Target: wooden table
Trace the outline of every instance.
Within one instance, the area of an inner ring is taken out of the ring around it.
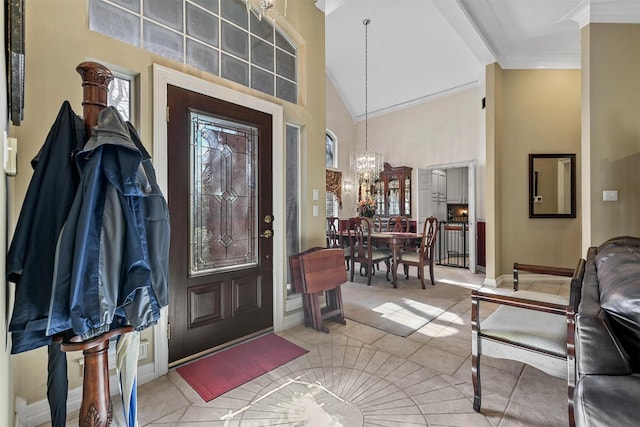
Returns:
[[[370,237],[380,243],[384,243],[388,244],[392,251],[391,265],[392,277],[392,283],[394,288],[397,288],[397,267],[401,257],[400,249],[406,244],[414,241],[423,237],[423,233],[399,232],[372,232]]]
[[[302,253],[289,256],[289,263],[294,291],[302,294],[305,326],[309,326],[322,332],[329,333],[329,329],[323,325],[322,320],[330,319],[342,324],[346,324],[344,316],[341,291],[340,286],[347,281],[347,276],[344,261],[344,251],[340,248],[313,248]],[[321,309],[320,296],[324,293],[326,297],[326,306]]]

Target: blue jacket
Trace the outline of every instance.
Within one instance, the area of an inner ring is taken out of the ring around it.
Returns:
[[[99,113],[97,126],[93,128],[92,137],[76,158],[81,172],[81,182],[58,242],[55,261],[56,269],[54,277],[47,334],[51,335],[70,329],[84,340],[89,339],[117,326],[132,325],[137,331],[156,323],[160,314],[159,309],[167,303],[166,271],[168,260],[168,210],[153,175],[149,176],[143,164],[142,154],[132,139],[131,133],[115,108],[109,107]],[[161,242],[161,248],[155,247],[150,250],[147,228],[159,234],[151,237],[152,242]],[[153,262],[160,265],[164,272],[152,275]],[[151,262],[150,253],[156,258]]]
[[[32,161],[34,172],[25,197],[7,256],[7,279],[16,284],[14,306],[9,328],[12,335],[12,344],[11,353],[15,354],[50,344],[52,339],[45,334],[49,312],[56,242],[73,201],[79,178],[73,159],[74,153],[82,148],[85,137],[83,120],[74,113],[69,103],[64,101],[41,149],[36,157]]]

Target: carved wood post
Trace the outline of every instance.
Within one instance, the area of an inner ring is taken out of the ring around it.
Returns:
[[[133,327],[129,326],[110,331],[87,341],[79,341],[79,337],[76,337],[69,342],[63,343],[61,349],[66,352],[83,350],[84,359],[83,394],[79,417],[79,427],[106,427],[111,425],[113,418],[112,405],[110,395],[108,353],[110,339],[123,333],[132,331]],[[98,113],[107,106],[107,91],[109,82],[114,78],[109,69],[100,64],[93,62],[82,62],[76,69],[82,78],[83,94],[83,115],[87,137],[91,136],[92,127],[97,124]]]
[[[65,352],[82,350],[84,357],[83,388],[83,396],[79,416],[79,427],[106,427],[111,425],[113,417],[112,404],[110,396],[109,366],[108,359],[109,339],[123,333],[133,331],[132,326],[113,330],[87,341],[74,343],[63,343],[62,348]]]
[[[103,109],[107,107],[107,94],[109,83],[113,80],[113,76],[110,70],[103,65],[93,62],[83,62],[77,66],[76,71],[82,76],[83,96],[83,115],[88,138],[91,136],[92,127],[97,124],[98,113]]]

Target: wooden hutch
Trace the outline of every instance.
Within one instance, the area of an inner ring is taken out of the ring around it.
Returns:
[[[377,203],[376,216],[386,217],[399,215],[404,216],[411,217],[411,182],[412,168],[404,166],[394,167],[385,162],[384,168],[379,177],[370,188],[370,194],[364,194],[360,191],[360,199],[369,195],[375,199]]]

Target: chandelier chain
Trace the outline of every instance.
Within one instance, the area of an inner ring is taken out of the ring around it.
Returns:
[[[370,19],[366,19],[362,22],[365,26],[365,152],[368,151],[368,26],[370,22]]]

